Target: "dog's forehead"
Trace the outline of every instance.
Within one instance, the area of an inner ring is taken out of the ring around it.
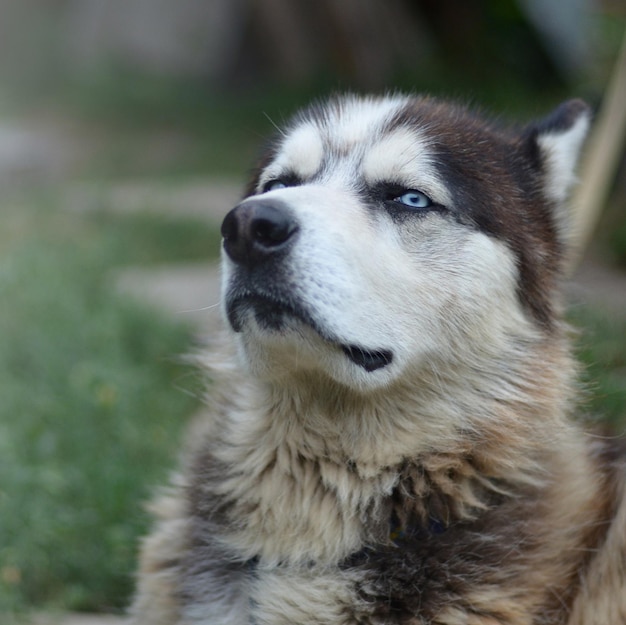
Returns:
[[[298,117],[290,129],[285,133],[280,145],[279,156],[280,162],[297,164],[305,175],[314,173],[326,154],[341,155],[350,155],[361,154],[379,140],[406,103],[406,98],[369,99],[345,98],[322,106],[312,107]]]
[[[363,146],[376,139],[385,132],[396,117],[404,109],[409,99],[405,97],[388,97],[386,98],[347,98],[335,101],[325,108],[319,109],[310,109],[311,121],[315,122],[325,139],[336,149],[350,151],[356,146]]]
[[[436,173],[433,139],[418,116],[410,115],[411,98],[402,97],[395,98],[365,99],[354,98],[338,100],[319,107],[313,107],[300,116],[283,135],[274,158],[265,172],[264,180],[286,173],[293,173],[300,179],[310,179],[324,170],[326,177],[334,175],[353,180],[357,177],[371,183],[382,181],[396,181],[432,193],[437,201],[444,203],[450,200]]]

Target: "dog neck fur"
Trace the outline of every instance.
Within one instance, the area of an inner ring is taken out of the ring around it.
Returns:
[[[411,372],[406,380],[364,396],[316,375],[296,375],[280,384],[258,381],[240,371],[237,379],[232,376],[237,366],[232,359],[224,380],[215,384],[224,391],[214,410],[218,417],[211,427],[209,455],[218,457],[229,477],[224,476],[218,495],[226,497],[236,509],[232,518],[246,518],[246,525],[228,537],[244,557],[260,556],[267,565],[283,562],[337,562],[371,541],[384,541],[390,513],[389,500],[394,492],[405,493],[394,512],[398,518],[438,516],[443,523],[476,517],[496,494],[516,494],[543,487],[550,481],[551,451],[569,437],[565,418],[572,395],[570,384],[573,370],[566,347],[560,339],[523,338],[517,349],[499,356],[498,361],[451,366]],[[380,522],[373,535],[363,528],[379,515]],[[223,377],[213,369],[212,378]]]

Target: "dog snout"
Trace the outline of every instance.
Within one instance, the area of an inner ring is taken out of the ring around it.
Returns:
[[[280,253],[284,253],[293,241],[299,229],[296,221],[286,205],[277,201],[257,200],[242,202],[229,212],[222,223],[221,232],[224,242],[224,248],[227,254],[236,264],[254,265],[274,257]]]

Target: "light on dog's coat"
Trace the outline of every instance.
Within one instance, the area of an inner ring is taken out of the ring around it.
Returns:
[[[172,491],[156,504],[157,526],[143,546],[134,618],[137,625],[354,625],[358,624],[521,625],[615,625],[626,622],[626,505],[624,501],[624,460],[605,442],[587,437],[571,419],[576,397],[575,370],[561,313],[559,282],[567,250],[569,217],[565,203],[575,179],[575,164],[589,125],[589,109],[579,100],[568,101],[546,118],[519,130],[503,129],[456,105],[433,99],[399,96],[364,98],[348,96],[317,104],[299,114],[268,146],[241,202],[228,213],[223,223],[223,309],[229,330],[225,346],[206,362],[213,382],[207,413]]]

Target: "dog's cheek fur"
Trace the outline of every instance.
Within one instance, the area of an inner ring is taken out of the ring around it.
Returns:
[[[521,301],[539,323],[548,329],[555,314],[553,297],[558,280],[564,253],[570,241],[571,219],[565,201],[575,180],[575,165],[589,125],[589,109],[583,102],[576,100],[565,103],[544,120],[528,127],[520,134],[507,131],[489,125],[466,110],[435,101],[419,99],[408,103],[397,115],[391,127],[426,128],[433,139],[433,155],[437,161],[440,174],[452,191],[457,218],[507,243],[518,258],[519,273],[518,292]]]
[[[424,357],[420,358],[419,342],[425,334],[436,347],[424,356],[431,360],[468,363],[475,362],[477,367],[487,367],[510,349],[512,337],[526,336],[530,341],[538,334],[531,315],[519,304],[518,293],[519,271],[515,254],[506,244],[477,230],[455,222],[449,218],[434,215],[428,224],[424,220],[404,229],[403,237],[404,257],[401,264],[411,269],[412,281],[391,280],[392,285],[399,282],[405,285],[398,310],[394,312],[394,318],[403,320],[406,328],[412,328],[401,341],[413,366],[423,364]],[[388,290],[383,292],[389,307],[392,300]],[[490,356],[486,354],[485,349],[492,351]]]

